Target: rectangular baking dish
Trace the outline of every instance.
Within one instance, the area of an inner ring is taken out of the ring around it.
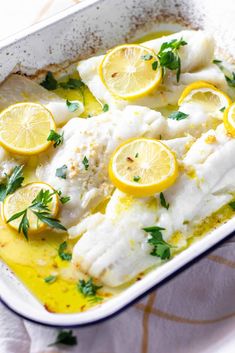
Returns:
[[[228,61],[233,61],[233,53],[235,53],[235,25],[233,19],[233,14],[235,10],[235,2],[228,0],[221,1],[209,0],[205,1],[200,0],[87,0],[59,14],[5,40],[0,42],[0,82],[12,72],[19,72],[29,75],[35,74],[53,63],[57,69],[61,68],[61,64],[66,65],[121,43],[129,41],[146,33],[158,30],[178,30],[185,27],[197,29],[205,29],[213,34],[221,51],[226,54]],[[67,327],[76,327],[98,322],[114,315],[119,312],[171,276],[184,266],[233,233],[235,226],[235,218],[233,218],[160,267],[147,274],[142,280],[137,282],[109,301],[89,311],[75,314],[53,314],[46,311],[43,305],[39,303],[6,266],[0,262],[0,298],[3,303],[19,315],[34,322],[50,326]]]

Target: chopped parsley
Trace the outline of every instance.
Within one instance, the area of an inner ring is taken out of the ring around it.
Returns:
[[[58,83],[56,79],[54,77],[52,73],[53,72],[48,71],[45,78],[40,84],[42,86],[46,89],[49,90],[54,90],[58,88]]]
[[[79,89],[83,87],[84,87],[84,83],[79,79],[71,78],[69,78],[67,82],[60,82],[59,85],[61,88],[66,89]]]
[[[181,60],[178,51],[181,47],[187,45],[187,42],[182,38],[178,40],[174,39],[168,42],[165,42],[161,45],[160,50],[157,56],[158,56],[159,62],[163,70],[163,76],[164,74],[166,69],[172,70],[176,70],[176,74],[177,82],[179,82],[181,70]]]
[[[98,289],[102,288],[102,286],[98,286],[93,283],[93,279],[91,278],[87,281],[83,280],[79,280],[79,281],[77,285],[79,291],[86,297],[96,297],[96,296]]]
[[[44,278],[44,282],[49,284],[53,284],[57,279],[57,276],[53,275],[49,275],[48,277]]]
[[[109,106],[106,102],[103,106],[102,110],[104,111],[102,112],[107,112],[109,110]]]
[[[138,151],[135,155],[135,158],[138,158],[139,154]]]
[[[234,89],[235,85],[235,72],[232,72],[230,77],[226,75],[225,74],[225,78],[227,82],[228,86],[233,87]]]
[[[66,241],[65,241],[59,245],[58,254],[60,258],[64,261],[71,261],[72,257],[72,254],[70,252],[66,252],[66,251],[68,247],[68,245]]]
[[[70,201],[70,197],[68,196],[62,196],[62,192],[60,191],[56,191],[56,192],[58,195],[61,203],[64,204]]]
[[[235,201],[233,201],[229,203],[229,205],[234,211],[235,209]]]
[[[56,169],[56,173],[55,175],[60,178],[65,179],[66,179],[67,175],[67,171],[68,167],[65,165],[64,165],[61,167]]]
[[[16,166],[13,170],[12,174],[9,176],[6,175],[6,181],[7,182],[0,184],[0,201],[3,201],[7,195],[14,193],[20,186],[21,188],[22,183],[24,179],[22,171],[24,166],[22,165],[20,166]]]
[[[75,112],[79,107],[79,103],[75,102],[70,102],[67,98],[66,103],[67,106],[69,111],[71,112]]]
[[[9,223],[16,219],[21,218],[21,220],[19,224],[18,231],[20,233],[22,232],[28,241],[28,232],[30,225],[28,217],[28,211],[30,210],[38,219],[38,220],[52,228],[58,229],[66,231],[66,228],[61,224],[60,220],[52,217],[48,205],[52,202],[52,197],[54,193],[50,193],[50,191],[41,189],[40,191],[32,202],[30,206],[19,212],[15,214],[6,221]]]
[[[174,111],[176,112],[172,112],[168,117],[170,119],[179,121],[185,119],[190,115],[185,113],[184,113],[180,111]]]
[[[226,108],[227,107],[223,107],[219,110],[222,112],[224,112]]]
[[[142,59],[146,61],[152,60],[153,59],[153,55],[152,55],[148,53],[149,54],[142,55],[141,58]]]
[[[170,249],[171,245],[164,241],[163,238],[162,234],[162,230],[166,229],[161,227],[155,226],[151,226],[153,227],[146,227],[142,229],[149,234],[148,239],[148,243],[153,246],[153,248],[150,254],[154,256],[160,257],[162,260],[169,259],[171,255]]]
[[[63,134],[60,134],[53,130],[50,130],[50,134],[48,136],[47,141],[54,141],[54,145],[53,143],[54,148],[55,148],[60,145],[63,144],[64,138],[64,132],[61,133]]]
[[[138,181],[142,178],[139,176],[134,176],[133,179],[133,181],[138,182],[140,182]]]
[[[223,62],[221,60],[215,59],[213,61],[214,64],[221,64]]]
[[[86,156],[85,156],[82,161],[82,165],[83,164],[86,171],[88,170],[89,166],[89,161]]]
[[[162,206],[168,210],[169,208],[169,203],[167,203],[163,193],[161,191],[160,196],[160,202]]]
[[[152,68],[155,72],[158,66],[158,61],[154,61],[152,64]]]
[[[67,331],[60,331],[57,336],[56,341],[47,346],[53,346],[59,344],[70,346],[74,346],[77,345],[77,337],[73,335],[73,331],[71,330]]]

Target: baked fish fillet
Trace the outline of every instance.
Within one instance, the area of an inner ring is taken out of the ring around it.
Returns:
[[[193,226],[197,224],[227,203],[232,199],[235,188],[235,140],[227,136],[222,125],[215,130],[210,130],[195,142],[182,160],[182,164],[184,168],[175,184],[163,193],[170,206],[168,210],[162,207],[159,201],[159,196],[137,199],[122,193],[116,190],[107,206],[105,214],[97,213],[84,220],[77,226],[68,230],[72,237],[83,234],[73,249],[73,262],[79,269],[109,286],[113,287],[118,286],[132,279],[140,273],[152,266],[158,264],[161,260],[157,257],[150,255],[151,247],[147,242],[147,234],[141,228],[157,225],[166,229],[162,231],[164,240],[168,241],[175,232],[182,232],[182,238],[185,239],[192,234]],[[181,247],[185,243],[180,239],[178,246]]]
[[[213,63],[215,46],[212,36],[203,31],[198,31],[186,30],[174,34],[142,43],[146,47],[153,49],[158,53],[162,43],[176,39],[183,38],[188,44],[180,48],[179,53],[181,60],[181,74],[179,83],[176,82],[176,77],[175,72],[168,71],[164,79],[164,83],[154,91],[142,98],[130,101],[118,99],[111,95],[99,77],[98,68],[102,61],[103,55],[93,57],[89,59],[79,62],[77,69],[82,80],[88,87],[95,97],[103,103],[108,103],[111,108],[115,108],[123,109],[126,105],[131,104],[143,105],[153,109],[163,107],[169,104],[176,105],[180,95],[185,87],[191,83],[199,80],[203,80],[211,83],[219,87],[223,90],[227,90],[227,85],[223,74],[219,68]]]
[[[66,100],[61,98],[53,92],[47,90],[37,83],[25,77],[15,74],[11,74],[0,86],[0,110],[4,109],[13,104],[21,102],[31,102],[40,103],[44,105],[52,114],[54,118],[56,125],[60,126],[64,125],[67,121],[73,117],[78,117],[84,110],[83,102],[77,101],[78,105],[78,109],[74,112],[70,112],[66,104]]]

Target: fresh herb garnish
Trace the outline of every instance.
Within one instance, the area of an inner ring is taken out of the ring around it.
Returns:
[[[57,336],[56,341],[47,346],[53,346],[59,344],[70,346],[74,346],[77,345],[77,337],[73,335],[73,331],[71,330],[67,331],[60,331]]]
[[[67,242],[65,240],[64,242],[60,244],[58,251],[58,254],[60,258],[64,261],[71,261],[72,257],[72,254],[67,252],[64,252],[67,250],[68,246]]]
[[[139,154],[138,151],[135,155],[135,158],[138,158]]]
[[[106,102],[103,106],[102,110],[104,111],[102,112],[107,112],[109,110],[109,106]]]
[[[229,203],[229,205],[234,211],[235,209],[235,201],[233,201]]]
[[[83,280],[79,280],[78,284],[77,285],[78,289],[85,297],[90,296],[96,296],[97,290],[101,288],[102,288],[102,286],[98,286],[93,283],[93,279],[91,278],[87,281]]]
[[[226,108],[227,107],[223,107],[219,110],[222,112],[224,112]]]
[[[61,203],[64,204],[70,201],[70,197],[68,196],[63,196],[61,191],[56,191],[56,192],[58,195]]]
[[[213,61],[214,64],[221,64],[223,62],[221,60],[215,59]]]
[[[161,191],[160,196],[160,202],[162,206],[168,210],[169,208],[169,203],[167,203],[165,197],[163,193]]]
[[[49,284],[53,284],[57,279],[57,276],[53,275],[49,275],[48,277],[44,278],[44,282]]]
[[[56,173],[55,175],[60,178],[65,179],[66,179],[67,175],[67,171],[68,167],[65,165],[64,165],[61,167],[56,169]]]
[[[174,39],[169,42],[165,42],[161,45],[160,50],[157,56],[158,56],[159,62],[163,70],[163,76],[164,74],[166,69],[172,70],[176,70],[176,74],[177,82],[179,82],[180,75],[181,71],[181,60],[178,51],[181,47],[187,45],[187,42],[182,38],[178,40]]]
[[[134,176],[133,179],[133,181],[138,182],[140,182],[138,181],[142,178],[139,176]]]
[[[160,257],[162,260],[169,259],[171,255],[170,251],[171,245],[167,243],[163,240],[162,231],[166,229],[161,227],[155,226],[151,226],[153,227],[146,227],[142,229],[146,232],[149,233],[148,242],[149,244],[153,246],[153,248],[150,254],[154,256]]]
[[[79,89],[83,87],[84,87],[84,83],[79,79],[71,78],[69,78],[67,82],[60,82],[59,85],[61,88],[66,89]]]
[[[67,106],[69,111],[71,112],[75,112],[79,107],[79,103],[75,102],[70,102],[67,98],[66,103]]]
[[[82,165],[83,164],[86,171],[88,170],[89,166],[89,161],[86,156],[85,156],[82,161]]]
[[[148,53],[149,54],[142,55],[141,58],[142,59],[146,61],[148,61],[152,59],[153,59],[153,55],[152,55]]]
[[[54,77],[52,73],[53,72],[48,71],[45,78],[40,84],[42,86],[46,89],[49,90],[54,90],[58,88],[58,83],[56,79]]]
[[[24,179],[22,171],[24,166],[22,165],[20,166],[16,166],[13,170],[12,174],[9,176],[6,175],[6,181],[4,184],[0,184],[0,201],[3,201],[7,195],[14,193],[20,186],[21,188],[22,183]]]
[[[184,113],[180,111],[174,111],[176,112],[172,112],[168,117],[170,119],[179,121],[185,119],[190,115],[185,113]]]
[[[229,86],[234,88],[235,86],[235,72],[233,72],[232,71],[231,76],[230,78],[229,76],[225,75],[225,80],[226,78],[227,83]]]
[[[63,144],[64,138],[64,132],[61,133],[63,134],[60,134],[53,130],[50,130],[50,134],[48,136],[47,141],[54,141],[54,145],[53,143],[54,148],[55,148],[61,144]]]
[[[158,61],[154,61],[152,64],[152,68],[155,72],[158,66]]]
[[[14,220],[22,217],[18,228],[18,232],[23,233],[26,239],[28,239],[28,230],[30,226],[28,215],[29,210],[34,213],[35,216],[43,223],[47,225],[51,228],[54,228],[66,231],[66,228],[62,225],[58,219],[52,217],[48,205],[51,203],[54,192],[52,193],[48,190],[41,189],[34,200],[32,202],[30,206],[23,210],[15,214],[7,220],[7,224]]]

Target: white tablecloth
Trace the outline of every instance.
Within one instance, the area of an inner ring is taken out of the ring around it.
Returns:
[[[78,340],[78,345],[70,348],[64,347],[47,347],[50,343],[54,341],[58,331],[29,323],[22,320],[0,305],[0,353],[44,353],[48,352],[105,353],[235,353],[235,237],[218,249],[153,293],[115,318],[95,326],[74,330]],[[0,40],[53,14],[76,4],[79,1],[65,0],[2,0],[0,4]]]

